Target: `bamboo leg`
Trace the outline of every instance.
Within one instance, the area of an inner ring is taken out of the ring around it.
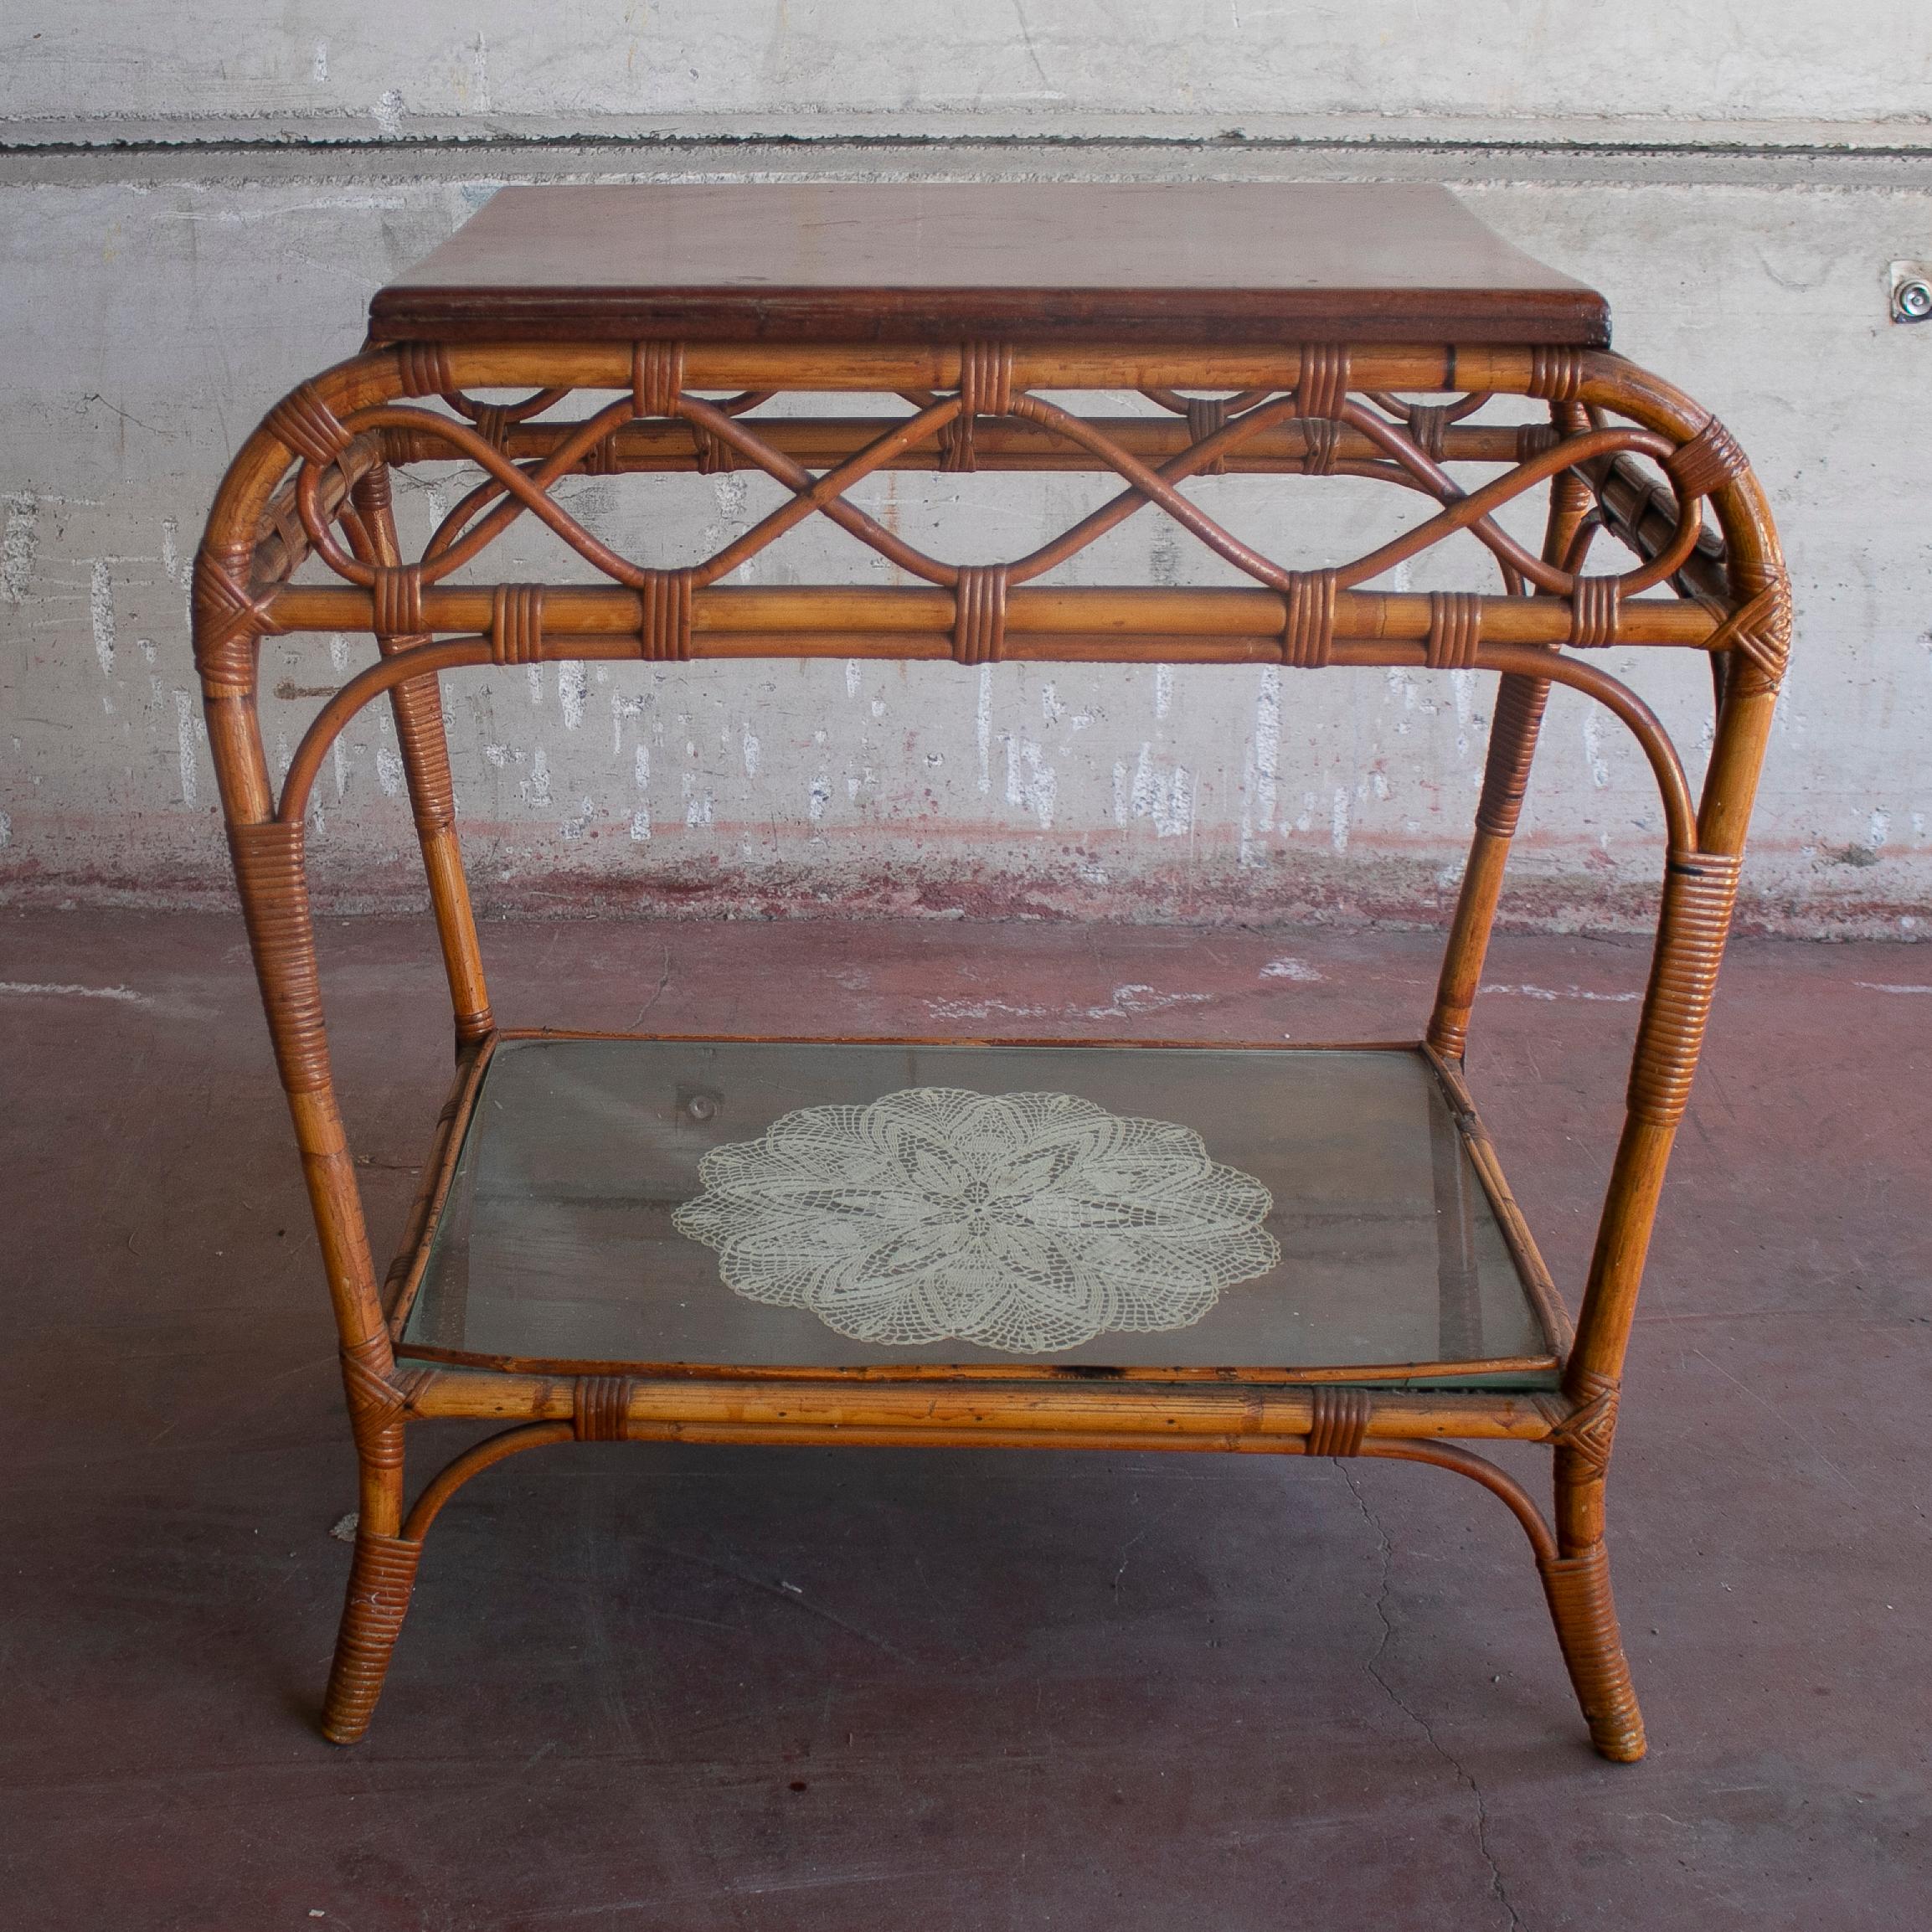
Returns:
[[[1611,1589],[1607,1550],[1603,1534],[1604,1474],[1589,1449],[1560,1445],[1556,1452],[1557,1556],[1540,1559],[1538,1564],[1558,1639],[1596,1750],[1613,1762],[1640,1761],[1646,1749],[1643,1723],[1621,1641]]]
[[[1500,679],[1474,836],[1458,899],[1427,1036],[1430,1045],[1445,1057],[1460,1061],[1465,1055],[1470,1017],[1479,985],[1512,841],[1517,827],[1549,688],[1548,680],[1508,674]],[[1559,561],[1565,556],[1593,501],[1588,485],[1571,470],[1553,477],[1543,550],[1545,560]],[[1588,427],[1588,420],[1575,405],[1553,404],[1558,428],[1569,434]]]
[[[431,675],[397,686],[390,696],[397,736],[451,991],[459,1047],[488,1035],[493,1027],[476,927],[456,829],[453,789],[437,678]],[[400,561],[387,466],[379,462],[358,481],[353,497],[380,564],[394,569]],[[379,647],[386,657],[430,641],[426,636],[379,636]]]
[[[322,1716],[322,1734],[333,1744],[358,1742],[368,1727],[410,1600],[421,1548],[420,1538],[402,1534],[405,1443],[404,1389],[392,1379],[393,1360],[384,1336],[343,1352],[345,1392],[360,1461],[359,1517],[351,1572]]]

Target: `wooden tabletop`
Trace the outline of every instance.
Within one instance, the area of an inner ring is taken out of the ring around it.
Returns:
[[[622,340],[649,337],[801,342],[1105,339],[1117,337],[1205,344],[1332,340],[1608,345],[1608,304],[1592,289],[1545,267],[1493,233],[1445,189],[1434,185],[1199,183],[1174,184],[573,185],[505,188],[424,261],[376,294],[370,310],[376,341]]]

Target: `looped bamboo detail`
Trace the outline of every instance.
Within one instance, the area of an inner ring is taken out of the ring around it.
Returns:
[[[1743,473],[1749,466],[1744,451],[1720,420],[1713,415],[1697,434],[1666,460],[1664,467],[1682,497],[1708,497]]]
[[[490,639],[493,660],[499,665],[513,666],[539,662],[542,655],[544,588],[542,585],[497,585],[494,594]]]
[[[332,1742],[345,1744],[358,1740],[367,1731],[413,1591],[422,1548],[420,1542],[360,1531],[357,1538],[343,1619],[324,1702],[323,1733]]]
[[[620,1441],[630,1439],[629,1413],[632,1379],[621,1376],[586,1375],[576,1377],[573,1388],[573,1429],[577,1440],[589,1441]]]
[[[1741,854],[1672,853],[1667,866],[1657,956],[1654,961],[1629,1085],[1628,1103],[1631,1113],[1654,1124],[1672,1126],[1682,1119],[1710,1008],[1741,871]]]
[[[1630,1762],[1642,1758],[1646,1747],[1644,1728],[1625,1657],[1609,1581],[1607,1550],[1600,1540],[1575,1554],[1540,1559],[1538,1568],[1573,1684],[1598,1749],[1615,1761]]]
[[[1198,445],[1219,433],[1226,425],[1228,404],[1224,398],[1187,398],[1186,411],[1189,440]],[[1218,454],[1197,467],[1196,475],[1219,475],[1226,472],[1225,456]]]
[[[1281,637],[1281,662],[1297,668],[1318,669],[1327,666],[1332,655],[1337,591],[1337,571],[1327,569],[1288,573],[1284,625]]]
[[[683,345],[680,343],[652,339],[633,344],[631,381],[634,414],[638,417],[668,417],[677,414],[677,405],[683,389]]]
[[[339,420],[312,382],[304,382],[270,410],[262,425],[295,455],[317,467],[324,466],[342,455],[354,438]]]
[[[1306,1450],[1309,1455],[1335,1457],[1353,1456],[1360,1453],[1373,1410],[1373,1399],[1364,1389],[1328,1384],[1318,1384],[1314,1388]]]
[[[265,1011],[283,1086],[291,1093],[322,1091],[328,1084],[326,1043],[312,916],[304,874],[304,833],[301,822],[273,821],[229,827],[229,845],[243,902],[245,920],[263,989]]]
[[[694,571],[688,569],[646,571],[638,587],[641,606],[639,640],[641,657],[652,662],[686,661],[690,657]]]
[[[405,342],[394,345],[399,381],[399,394],[408,398],[450,394],[456,388],[443,345],[430,343]]]
[[[956,613],[953,631],[953,653],[956,662],[970,667],[998,661],[1002,654],[1009,569],[1004,565],[988,566],[960,566],[955,592]]]
[[[1571,626],[1569,643],[1576,648],[1604,648],[1615,644],[1620,629],[1621,586],[1617,578],[1579,575],[1574,579],[1571,593]]]
[[[1532,348],[1527,393],[1533,397],[1555,402],[1573,402],[1579,396],[1584,379],[1583,353],[1573,348],[1544,346]]]
[[[1436,592],[1430,594],[1430,624],[1425,647],[1427,667],[1440,670],[1474,669],[1481,644],[1482,600],[1474,594]]]
[[[1304,476],[1325,477],[1334,473],[1341,449],[1342,425],[1332,418],[1318,417],[1307,419],[1301,425],[1304,440],[1304,456],[1301,467]]]
[[[1296,413],[1303,418],[1335,420],[1340,419],[1350,390],[1351,353],[1345,343],[1317,343],[1305,346],[1301,351],[1300,369],[1294,394]]]
[[[379,640],[420,636],[426,634],[422,605],[422,571],[420,564],[399,566],[374,566],[371,585],[374,631]]]

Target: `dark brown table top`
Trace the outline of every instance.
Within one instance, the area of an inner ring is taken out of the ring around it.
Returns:
[[[952,341],[979,335],[1037,341],[1136,337],[1194,343],[1352,340],[1607,345],[1608,305],[1596,291],[1538,263],[1492,232],[1445,188],[1429,184],[573,185],[504,188],[430,256],[375,295],[370,320],[376,340],[611,340],[657,336],[742,340]]]

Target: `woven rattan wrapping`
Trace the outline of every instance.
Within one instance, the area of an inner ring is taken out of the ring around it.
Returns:
[[[1689,441],[1684,443],[1666,463],[1667,470],[1680,493],[1688,496],[1708,496],[1744,472],[1749,463],[1739,446],[1714,415]]]
[[[1673,1125],[1682,1118],[1713,997],[1739,883],[1742,856],[1673,855],[1667,864],[1661,925],[1664,937],[1653,966],[1629,1090],[1631,1111],[1655,1123]]]
[[[638,587],[642,606],[639,636],[640,656],[651,662],[687,661],[691,654],[693,571],[688,569],[646,571]]]
[[[1474,668],[1481,644],[1482,607],[1481,596],[1461,593],[1436,592],[1430,594],[1430,625],[1425,647],[1427,665],[1433,669],[1456,670]]]
[[[1373,1408],[1371,1395],[1363,1389],[1320,1384],[1314,1388],[1306,1452],[1312,1456],[1356,1456],[1360,1451]]]
[[[629,1439],[629,1410],[632,1386],[631,1378],[617,1376],[580,1376],[573,1386],[573,1427],[579,1440],[619,1441]]]
[[[449,394],[456,389],[444,348],[435,343],[410,342],[396,345],[393,352],[398,362],[399,393],[407,398]]]
[[[632,354],[632,388],[634,412],[638,417],[667,417],[674,415],[684,385],[683,370],[684,352],[683,343],[648,339],[634,344]]]
[[[961,664],[976,665],[997,662],[1002,654],[1007,606],[1008,570],[1006,565],[961,567],[955,590],[956,614],[953,637],[953,657]]]
[[[263,425],[295,455],[319,467],[332,461],[346,450],[353,440],[352,433],[344,427],[312,383],[303,383],[270,411]]]
[[[1282,663],[1301,668],[1318,669],[1329,664],[1332,654],[1337,592],[1337,573],[1332,569],[1290,573],[1281,646]]]
[[[250,941],[263,990],[265,1014],[283,1085],[291,1093],[320,1091],[328,1084],[325,1036],[312,916],[304,875],[304,834],[301,824],[272,821],[252,826],[230,826],[229,842]]]
[[[1203,443],[1224,428],[1227,419],[1227,404],[1224,398],[1188,398],[1187,417],[1190,440],[1197,444]],[[1197,475],[1218,475],[1226,472],[1225,457],[1217,455],[1197,469]]]
[[[1581,391],[1584,375],[1582,353],[1572,348],[1538,347],[1531,351],[1531,368],[1526,391],[1532,396],[1548,400],[1564,402],[1576,400]]]
[[[197,554],[193,569],[192,600],[194,631],[194,660],[208,696],[247,697],[255,688],[257,638],[276,630],[267,604],[251,598],[245,584],[251,556],[246,551],[219,555],[205,548]]]
[[[371,586],[374,629],[379,639],[414,638],[425,633],[422,600],[422,570],[419,564],[391,567],[379,566],[374,569]]]
[[[497,586],[494,595],[490,640],[494,662],[508,667],[540,662],[542,658],[544,587],[540,585],[507,585]]]
[[[1625,1761],[1642,1756],[1645,1744],[1643,1728],[1623,1650],[1609,1582],[1607,1551],[1600,1542],[1578,1554],[1545,1560],[1538,1566],[1574,1688],[1596,1744],[1607,1756]]]
[[[1571,595],[1571,646],[1579,648],[1605,648],[1616,643],[1620,625],[1620,586],[1616,578],[1579,575],[1575,579]]]
[[[324,1708],[323,1731],[335,1742],[353,1742],[366,1733],[412,1595],[422,1547],[419,1542],[359,1532]]]
[[[1525,797],[1535,744],[1550,687],[1543,680],[1512,674],[1499,680],[1489,753],[1476,819],[1480,832],[1505,839],[1513,837]]]
[[[1344,344],[1320,343],[1306,346],[1301,352],[1301,366],[1295,395],[1297,413],[1304,418],[1336,420],[1341,417],[1351,386],[1351,358],[1348,348]]]

